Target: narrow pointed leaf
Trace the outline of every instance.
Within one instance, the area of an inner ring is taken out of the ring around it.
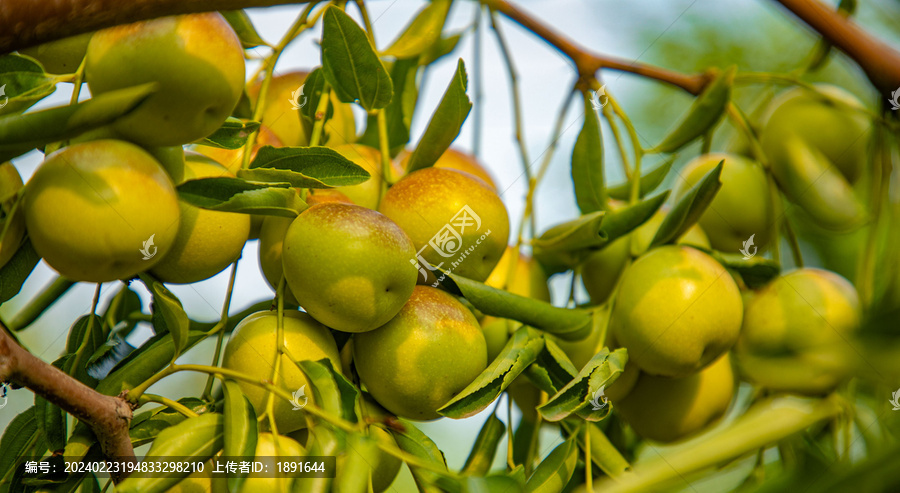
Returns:
[[[677,157],[677,155],[671,155],[658,166],[652,170],[647,172],[640,177],[639,196],[642,197],[658,188],[662,183],[671,169],[672,165]],[[627,181],[624,183],[607,188],[608,197],[624,201],[630,199],[631,187],[631,183]]]
[[[381,452],[374,438],[359,433],[350,435],[346,454],[339,472],[334,479],[335,491],[350,493],[367,493],[370,480],[374,472],[373,465],[378,463]]]
[[[342,376],[339,372],[334,369],[330,360],[326,358],[318,361],[312,361],[306,360],[297,362],[299,366],[310,382],[314,402],[324,410],[352,422],[357,422],[359,418],[359,391]]]
[[[97,391],[107,395],[117,395],[124,390],[132,389],[168,365],[176,356],[176,346],[171,333],[166,333],[154,341],[149,341],[132,353],[97,386]],[[192,330],[187,333],[187,347],[190,347],[206,337],[206,332]]]
[[[485,422],[479,433],[463,468],[462,473],[474,476],[482,476],[489,472],[497,451],[498,444],[506,432],[506,426],[495,414],[491,414]]]
[[[396,61],[391,67],[390,75],[393,81],[396,96],[388,106],[384,109],[387,122],[388,145],[391,150],[402,148],[410,141],[410,128],[412,115],[418,95],[418,91],[415,80],[418,67],[414,59]],[[368,119],[365,132],[357,142],[377,149],[379,146],[379,132],[377,122],[377,116],[371,115]]]
[[[577,205],[582,214],[586,214],[605,209],[607,200],[604,181],[603,150],[602,138],[597,114],[592,108],[592,103],[588,93],[584,93],[584,122],[573,149],[571,160],[571,173]]]
[[[13,256],[7,263],[0,268],[0,303],[3,303],[18,294],[27,278],[41,260],[41,258],[34,249],[29,239],[26,239]]]
[[[197,142],[198,145],[206,146],[225,149],[239,149],[245,145],[250,134],[259,129],[260,123],[253,121],[245,121],[232,117],[228,117],[224,123],[211,135]]]
[[[781,270],[781,266],[773,260],[765,258],[761,256],[755,256],[749,259],[744,259],[742,255],[722,252],[696,247],[697,248],[707,253],[725,267],[731,270],[738,272],[743,280],[749,288],[755,289],[763,286],[778,276]]]
[[[578,460],[578,448],[574,438],[570,438],[555,448],[538,466],[528,479],[525,490],[529,493],[554,493],[562,491],[571,478]]]
[[[604,349],[595,355],[570,383],[563,388],[538,409],[542,416],[549,421],[559,421],[571,415],[576,414],[587,421],[595,421],[601,419],[609,413],[609,407],[605,400],[601,399],[603,388],[612,383],[624,369],[627,358],[627,352],[623,347],[610,353],[608,347]]]
[[[471,416],[480,412],[493,402],[535,359],[543,347],[544,339],[537,333],[523,326],[518,329],[509,340],[497,358],[469,385],[437,411],[442,415],[457,419]]]
[[[177,187],[179,197],[186,202],[201,208],[219,211],[271,215],[286,217],[295,217],[309,206],[300,198],[298,190],[286,184],[275,184],[267,185],[250,183],[242,179],[229,177],[205,178],[186,181]]]
[[[433,441],[416,427],[413,422],[399,417],[400,429],[393,427],[389,430],[400,449],[432,464],[445,471],[447,467],[444,455]],[[438,479],[443,477],[436,472],[416,467],[410,465],[410,470],[420,491],[425,491],[429,492],[440,491],[433,486]]]
[[[322,63],[325,76],[342,102],[352,102],[357,100],[368,111],[385,107],[390,103],[393,95],[392,82],[384,66],[372,47],[366,32],[347,14],[338,7],[329,7],[323,15],[322,56]]]
[[[381,54],[402,59],[416,57],[427,50],[438,41],[451,4],[451,0],[434,0],[422,9],[418,13],[395,41]]]
[[[168,460],[173,457],[183,458],[192,462],[204,462],[223,449],[225,417],[220,414],[208,413],[188,419],[161,432],[146,455],[144,459]],[[116,487],[116,492],[127,493],[163,493],[189,475],[190,471],[174,471],[168,474],[134,472]]]
[[[154,311],[160,313],[165,322],[173,341],[175,353],[173,357],[173,361],[179,355],[188,343],[188,334],[190,327],[190,322],[180,300],[160,282],[146,274],[141,274],[140,276],[153,296],[153,301]]]
[[[556,344],[552,338],[545,338],[543,350],[538,355],[535,362],[529,366],[526,372],[527,377],[540,389],[550,395],[554,395],[577,375],[578,371],[571,362],[563,350]]]
[[[42,447],[36,447],[34,452],[26,453],[31,442],[38,436],[38,426],[34,407],[31,407],[11,419],[5,428],[0,443],[0,448],[3,452],[0,456],[0,478],[13,476],[10,472],[13,468],[19,468],[21,463],[28,459],[32,459],[32,453],[42,454],[43,450],[37,451]]]
[[[441,284],[450,291],[463,296],[477,309],[487,315],[514,320],[555,335],[563,340],[580,340],[587,336],[590,329],[591,316],[589,311],[575,308],[570,309],[556,307],[546,302],[509,293],[454,274],[441,275]]]
[[[363,168],[344,157],[334,150],[324,147],[280,147],[264,146],[259,151],[248,169],[239,170],[237,174],[239,178],[252,182],[287,183],[296,188],[327,188],[354,185],[364,182],[370,178],[370,174]]]
[[[44,73],[43,67],[36,61],[29,57],[17,54],[8,54],[0,57],[0,86],[2,90],[3,106],[0,110],[0,115],[22,112],[41,99],[50,95],[55,91],[56,79]]]
[[[720,177],[724,161],[720,161],[716,167],[705,175],[702,180],[681,197],[669,213],[665,217],[651,242],[650,248],[676,241],[681,236],[696,223],[712,201],[721,186]]]
[[[737,67],[732,66],[716,76],[695,100],[687,112],[669,133],[665,137],[662,142],[647,152],[673,152],[688,144],[697,138],[705,134],[716,125],[723,115],[731,97],[731,92]]]
[[[253,25],[250,18],[244,10],[234,10],[232,11],[220,11],[220,12],[238,36],[244,48],[251,48],[259,46],[269,46],[261,37]]]
[[[70,139],[90,130],[104,126],[129,113],[138,106],[157,89],[157,84],[151,83],[105,93],[83,102],[22,114],[11,115],[0,117],[0,161],[7,160],[35,148],[54,142]]]
[[[408,172],[432,166],[447,149],[459,133],[463,124],[473,105],[466,94],[467,82],[467,76],[465,66],[460,58],[454,77],[451,81],[438,107],[432,116],[421,139],[410,157],[407,167]]]
[[[226,380],[222,383],[224,398],[224,422],[223,455],[227,457],[250,457],[255,455],[258,434],[256,414],[252,406],[241,390],[237,382],[233,380]],[[238,491],[243,483],[246,475],[238,471],[228,476],[228,486],[231,491]]]
[[[533,241],[534,256],[541,264],[549,275],[575,268],[594,251],[601,249],[615,240],[629,233],[650,219],[665,201],[669,193],[667,191],[628,207],[615,211],[596,211],[571,221],[552,227]]]

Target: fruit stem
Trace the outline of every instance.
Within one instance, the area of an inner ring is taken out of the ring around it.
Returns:
[[[583,433],[584,435],[584,447],[585,479],[585,486],[587,491],[593,491],[593,483],[591,451],[591,435],[589,427],[591,426],[590,422],[585,422]]]
[[[633,171],[631,175],[630,203],[636,203],[639,199],[640,189],[641,164],[644,153],[639,136],[632,122],[618,102],[611,94],[607,92],[608,101],[613,111],[622,121],[628,133],[632,146],[635,160]],[[591,84],[592,89],[596,91],[600,89],[599,81],[593,80]]]
[[[630,180],[633,174],[620,130],[615,120],[613,112],[609,105],[604,105],[602,111],[603,116],[607,121],[612,131],[622,162],[622,166],[625,177]]]
[[[224,326],[227,322],[236,274],[237,265],[240,259],[239,257],[235,262],[232,263],[228,286],[226,291],[226,295],[218,325]],[[219,330],[217,336],[217,341],[213,356],[213,360],[210,366],[218,366],[222,348],[225,331]],[[209,375],[207,379],[206,385],[202,395],[204,399],[209,400],[211,397],[212,388],[215,376]]]
[[[791,249],[794,264],[796,268],[803,268],[804,264],[800,247],[793,229],[788,220],[783,220],[781,225],[786,239]]]
[[[153,402],[161,404],[173,409],[189,418],[198,417],[198,414],[177,401],[172,400],[163,396],[152,394],[143,394],[138,401],[138,405],[140,406],[149,402]]]
[[[314,147],[319,145],[324,131],[325,116],[327,111],[330,100],[331,90],[330,86],[326,80],[323,84],[323,88],[314,117],[315,121],[309,143],[310,147]]]
[[[631,466],[614,445],[609,440],[601,429],[593,423],[585,423],[586,433],[590,435],[591,439],[590,444],[590,458],[600,469],[612,479],[617,480],[624,478],[629,473]],[[577,431],[573,425],[566,421],[562,421],[561,424],[564,430],[571,435],[576,434]],[[582,437],[579,441],[582,447],[586,447],[587,444]]]
[[[94,295],[92,302],[89,320],[81,341],[75,353],[73,364],[68,372],[70,376],[74,376],[79,367],[88,343],[92,338],[92,332],[94,327],[96,316],[96,311],[99,300],[102,284],[97,282]]]
[[[386,115],[384,108],[377,110],[377,119],[379,142],[379,146],[381,161],[382,174],[379,186],[379,192],[378,203],[380,203],[382,197],[386,190],[387,184],[391,183],[391,160]]]
[[[506,398],[507,410],[507,424],[506,422],[507,430],[507,465],[510,471],[516,468],[514,456],[514,442],[513,438],[514,432],[512,421],[512,412],[513,404],[512,397],[508,392]]]
[[[72,287],[76,283],[57,275],[56,278],[49,284],[23,308],[17,312],[16,316],[6,325],[10,331],[15,332],[25,329],[31,324],[48,308]]]

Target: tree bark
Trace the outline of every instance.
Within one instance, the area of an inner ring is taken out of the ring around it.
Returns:
[[[851,20],[840,15],[827,5],[817,0],[776,0],[784,7],[826,39],[830,43],[851,57],[861,68],[875,87],[887,97],[894,90],[900,88],[900,52],[877,39]]]
[[[0,7],[0,53],[6,53],[67,37],[117,25],[165,16],[219,10],[232,10],[250,7],[259,7],[306,2],[293,0],[2,0]]]
[[[29,389],[89,425],[95,434],[106,457],[114,461],[123,462],[137,462],[129,434],[129,428],[132,417],[132,408],[124,399],[99,393],[51,365],[39,359],[16,343],[8,333],[6,327],[0,324],[0,381],[12,383]],[[117,482],[125,477],[124,473],[112,479]]]

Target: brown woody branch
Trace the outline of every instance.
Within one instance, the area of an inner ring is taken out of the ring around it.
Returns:
[[[509,2],[505,0],[481,0],[483,4],[493,10],[501,13],[543,39],[568,57],[574,64],[580,78],[584,83],[595,77],[596,72],[603,68],[632,73],[664,82],[677,86],[690,93],[696,95],[700,93],[712,79],[712,72],[689,75],[650,65],[594,53],[580,46]]]
[[[824,37],[827,41],[847,54],[860,66],[874,86],[883,93],[887,94],[900,87],[900,53],[871,35],[851,20],[844,17],[827,5],[815,0],[776,0],[785,8]]]
[[[136,462],[128,427],[132,418],[132,408],[124,399],[99,393],[51,365],[39,359],[16,343],[8,333],[6,327],[0,324],[0,381],[9,382],[29,389],[89,425],[95,434],[105,455],[112,460],[123,462]],[[112,479],[117,482],[123,478],[123,474]]]
[[[2,0],[0,11],[0,54],[71,36],[117,25],[165,16],[219,10],[232,10],[251,7],[258,7],[307,2],[294,0]]]

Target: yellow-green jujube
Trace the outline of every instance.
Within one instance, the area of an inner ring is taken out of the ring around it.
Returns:
[[[237,105],[244,86],[245,70],[243,50],[235,32],[220,13],[212,12],[166,17],[113,27],[96,32],[88,45],[85,63],[85,79],[93,96],[145,83],[158,83],[158,89],[135,110],[113,122],[113,129],[126,139],[148,146],[169,146],[186,144],[205,137],[217,130]]]
[[[608,299],[626,266],[629,255],[638,256],[646,251],[665,217],[669,211],[664,208],[659,210],[631,234],[615,240],[603,249],[591,254],[582,265],[581,274],[583,284],[588,293],[593,304],[601,304]],[[678,240],[677,244],[693,245],[706,248],[710,246],[708,238],[702,229],[696,223]],[[621,209],[627,205],[623,202],[611,201],[613,210]]]
[[[246,214],[208,210],[184,202],[180,203],[181,222],[175,241],[171,249],[151,271],[160,281],[180,284],[196,282],[207,279],[219,273],[239,257],[248,238],[250,230],[250,216]],[[205,178],[234,177],[227,169],[206,156],[190,155],[185,160],[184,177],[185,181]]]
[[[0,269],[13,257],[22,242],[25,232],[25,221],[24,210],[22,202],[16,203],[23,185],[21,177],[17,169],[10,162],[0,163]]]
[[[740,291],[725,268],[708,255],[693,248],[684,246],[664,246],[652,250],[636,260],[623,274],[610,319],[610,329],[616,341],[628,350],[629,362],[633,362],[645,373],[670,377],[685,377],[704,368],[733,346],[740,330],[743,312]]]
[[[258,435],[254,461],[262,462],[263,468],[260,472],[252,472],[247,475],[239,491],[241,493],[253,493],[262,492],[285,493],[291,492],[294,479],[290,474],[281,476],[277,473],[279,466],[277,462],[281,460],[290,461],[300,459],[306,454],[306,450],[296,441],[289,437],[265,432]],[[279,433],[283,432],[279,427]]]
[[[285,146],[308,146],[310,137],[309,132],[302,123],[300,112],[295,106],[308,104],[308,90],[301,96],[298,92],[305,82],[308,72],[293,71],[274,76],[270,80],[264,108],[260,121],[271,129]],[[329,101],[329,109],[333,109],[332,117],[326,121],[319,144],[332,146],[354,142],[356,138],[356,129],[354,117],[350,104],[341,102],[333,93]],[[248,84],[247,93],[252,103],[256,104],[261,86],[261,79]]]
[[[506,249],[509,235],[509,219],[505,205],[499,197],[488,185],[466,173],[444,168],[425,168],[407,175],[391,187],[382,199],[379,210],[399,225],[413,241],[417,254],[432,265],[477,281],[486,280]],[[435,282],[434,275],[423,263],[418,281],[431,284]]]
[[[748,239],[753,235],[755,247],[761,252],[768,246],[770,234],[775,217],[768,180],[764,169],[757,163],[747,158],[731,154],[712,153],[700,156],[687,164],[680,174],[674,193],[676,200],[685,195],[710,171],[723,161],[720,179],[722,186],[698,221],[713,248],[717,250],[734,253],[740,250]]]
[[[378,208],[378,204],[382,194],[382,189],[384,181],[382,177],[381,160],[379,151],[371,147],[357,144],[345,144],[333,147],[333,149],[347,159],[360,166],[370,174],[370,178],[364,182],[356,185],[339,187],[334,189],[348,198],[355,204],[374,210]]]
[[[475,317],[465,306],[448,293],[426,286],[417,286],[405,306],[390,322],[375,330],[354,335],[354,358],[360,379],[377,402],[396,415],[417,420],[428,420],[440,417],[437,410],[473,381],[487,367],[487,351],[484,337]]]
[[[273,311],[261,311],[247,316],[235,328],[224,350],[223,367],[244,373],[255,380],[271,380],[275,362],[277,330],[277,314]],[[297,361],[309,360],[316,361],[327,358],[335,369],[340,369],[340,359],[335,341],[328,329],[305,313],[293,310],[285,310],[283,321],[284,346]],[[276,378],[279,386],[287,392],[292,394],[302,389],[304,397],[315,403],[308,379],[287,355],[282,354],[279,372]],[[274,418],[279,432],[288,433],[306,427],[305,414],[294,410],[292,404],[276,396],[274,402]],[[269,393],[259,386],[239,380],[239,385],[259,416],[265,411]],[[306,401],[298,398],[301,404]]]
[[[747,294],[742,330],[734,350],[735,358],[740,374],[748,380],[767,389],[814,395],[830,392],[850,376],[856,351],[851,342],[853,336],[860,324],[860,308],[858,295],[850,282],[833,272],[814,268],[803,268],[784,274],[757,291]]]
[[[669,378],[641,373],[630,392],[623,398],[613,400],[614,407],[639,435],[648,439],[661,442],[671,442],[685,438],[706,428],[723,415],[730,405],[735,389],[734,375],[727,352],[700,372],[681,378]]]
[[[451,169],[466,172],[479,178],[489,185],[493,190],[497,191],[497,186],[493,177],[487,169],[471,154],[456,149],[450,148],[443,153],[433,165],[433,167]],[[396,159],[399,163],[401,174],[405,172],[407,165],[412,152],[404,150]]]
[[[78,69],[85,56],[89,42],[93,33],[84,33],[19,50],[19,52],[32,57],[39,61],[47,72],[55,74],[66,74],[75,73]]]
[[[152,267],[162,260],[174,244],[180,222],[178,198],[170,178],[158,163],[146,151],[131,143],[115,140],[98,140],[69,146],[48,155],[26,185],[24,202],[26,225],[33,246],[49,265],[63,276],[74,281],[103,282],[129,278]]]
[[[762,148],[770,159],[774,171],[788,165],[783,152],[786,136],[794,135],[824,155],[852,185],[862,175],[867,159],[867,146],[873,125],[863,112],[865,107],[856,96],[837,86],[820,84],[815,87],[834,101],[802,87],[795,87],[784,91],[770,103],[762,119],[761,142]]]
[[[365,332],[381,326],[397,314],[409,298],[415,285],[416,269],[410,264],[415,255],[412,242],[402,229],[384,215],[365,207],[338,203],[327,203],[313,206],[301,213],[289,226],[283,241],[282,258],[285,279],[298,303],[315,319],[334,329],[347,332]]]

